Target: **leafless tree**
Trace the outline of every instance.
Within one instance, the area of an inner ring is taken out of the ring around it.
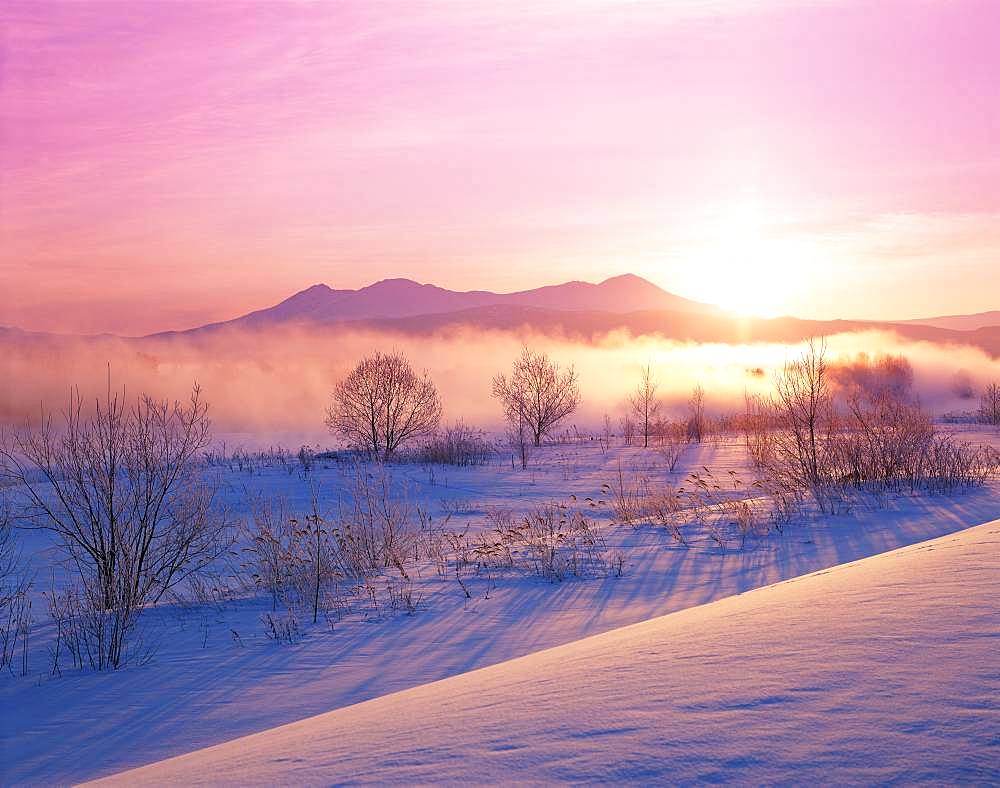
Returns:
[[[196,385],[187,405],[156,400],[144,394],[130,407],[123,392],[112,395],[110,384],[105,399],[98,400],[92,413],[85,411],[81,395],[74,389],[58,430],[52,417],[43,413],[39,428],[25,427],[6,436],[0,447],[5,474],[25,498],[23,517],[27,525],[56,533],[83,586],[82,595],[101,618],[100,657],[93,662],[99,667],[120,667],[129,633],[145,605],[157,602],[163,594],[216,559],[228,546],[228,522],[215,505],[217,487],[200,473],[195,460],[209,443],[210,421]]]
[[[326,424],[331,432],[338,433],[354,445],[386,458],[407,441],[432,434],[438,426],[441,415],[441,404],[437,389],[426,373],[418,375],[401,352],[385,353],[377,352],[359,363],[346,378],[337,383],[333,395],[333,402],[327,413]]]
[[[688,404],[688,435],[689,441],[701,443],[705,436],[706,423],[705,410],[705,393],[703,387],[699,384],[695,386]]]
[[[660,403],[657,394],[658,385],[650,366],[643,367],[641,378],[636,388],[629,396],[628,400],[631,408],[636,417],[643,436],[644,446],[648,448],[651,426],[660,407]]]
[[[28,592],[31,582],[21,554],[16,543],[13,524],[5,498],[0,500],[0,671],[12,665],[19,643],[24,647],[30,613],[30,603]]]
[[[620,418],[620,428],[622,433],[623,443],[626,446],[631,446],[633,442],[636,432],[636,426],[633,420],[630,411]]]
[[[782,425],[775,435],[774,448],[798,478],[810,486],[815,486],[820,480],[821,456],[820,452],[824,423],[830,417],[831,409],[825,339],[817,342],[811,338],[800,358],[787,362],[775,380],[776,399],[775,404]]]
[[[741,424],[746,451],[756,467],[761,468],[766,466],[771,459],[772,439],[772,431],[771,427],[773,409],[769,400],[759,395],[755,395],[745,391],[745,412],[741,420]]]
[[[529,432],[536,447],[540,445],[542,437],[548,434],[556,424],[576,410],[580,401],[580,395],[576,371],[572,366],[563,369],[543,352],[536,353],[525,347],[513,366],[510,375],[499,374],[493,378],[493,396],[501,402],[508,424],[513,427],[523,425]]]
[[[994,382],[986,386],[981,396],[980,415],[980,420],[984,423],[996,426],[1000,424],[1000,385]]]
[[[530,460],[532,439],[524,419],[518,418],[516,422],[508,423],[507,434],[507,440],[512,452],[512,460],[516,456],[522,469],[526,469]]]

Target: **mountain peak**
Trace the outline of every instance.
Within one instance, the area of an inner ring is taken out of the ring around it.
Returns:
[[[561,312],[601,311],[621,314],[631,312],[654,310],[696,313],[717,312],[716,308],[674,295],[635,274],[623,274],[605,280],[598,284],[576,281],[508,293],[481,291],[458,292],[400,277],[383,279],[356,290],[336,290],[322,283],[314,284],[277,304],[226,323],[251,326],[257,329],[272,325],[291,323],[318,324],[425,316],[497,307],[524,307]]]
[[[644,278],[631,273],[626,273],[606,279],[599,283],[598,287],[625,288],[640,290],[651,290],[659,292],[665,292],[655,284]]]
[[[632,273],[625,273],[605,279],[598,284],[603,285],[620,282],[623,283],[639,283],[647,285],[653,284],[642,277]]]

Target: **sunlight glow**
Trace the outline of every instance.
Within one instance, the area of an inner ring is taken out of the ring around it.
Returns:
[[[707,240],[703,252],[694,256],[692,272],[699,280],[696,286],[699,299],[742,314],[770,317],[788,313],[797,296],[808,290],[812,283],[809,279],[810,251],[800,239],[780,235],[777,230],[781,215],[754,193],[747,192],[712,213],[706,220]]]

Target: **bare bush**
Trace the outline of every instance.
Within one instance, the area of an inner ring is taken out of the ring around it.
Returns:
[[[266,613],[262,615],[261,620],[264,626],[265,635],[276,643],[293,644],[299,640],[301,634],[298,620],[293,610],[287,610],[282,613]]]
[[[873,361],[863,354],[849,364],[827,366],[824,345],[811,342],[801,359],[787,364],[776,382],[777,396],[773,405],[776,425],[771,438],[773,449],[767,471],[784,485],[810,491],[823,512],[840,511],[850,506],[848,489],[884,493],[901,490],[939,492],[982,484],[992,472],[991,453],[987,448],[960,444],[954,436],[938,433],[931,418],[912,394],[912,367],[900,356],[879,356]],[[831,369],[835,369],[839,394],[836,404],[830,390]]]
[[[873,355],[862,352],[850,359],[827,364],[828,382],[834,389],[850,392],[860,392],[870,395],[887,394],[897,399],[910,398],[914,379],[914,372],[911,363],[902,355],[881,354]]]
[[[0,670],[12,667],[20,644],[22,652],[22,672],[26,661],[27,639],[30,629],[31,605],[28,593],[31,585],[31,580],[15,539],[13,523],[5,500],[0,500]]]
[[[403,353],[395,352],[387,354],[377,352],[359,363],[348,376],[335,385],[332,403],[327,412],[326,424],[331,431],[342,436],[353,446],[386,458],[411,439],[432,434],[440,422],[441,404],[437,390],[425,371],[422,376],[415,373]]]
[[[661,421],[656,424],[656,433],[658,445],[658,451],[663,460],[667,470],[673,472],[685,450],[687,444],[684,425],[676,422],[665,422]]]
[[[551,581],[561,581],[568,575],[580,576],[592,571],[605,571],[609,568],[605,557],[606,545],[592,522],[577,508],[563,504],[547,504],[526,514],[523,519],[523,535],[529,562],[534,563],[537,573]]]
[[[250,573],[251,579],[256,586],[267,591],[272,599],[272,610],[276,610],[291,579],[296,534],[283,499],[270,500],[261,495],[249,498],[250,520],[243,525],[244,538],[247,545],[243,548],[244,560],[243,565]]]
[[[994,382],[986,386],[983,391],[981,396],[979,414],[980,422],[995,426],[1000,426],[1000,385]]]
[[[744,443],[747,453],[756,467],[763,468],[771,462],[773,449],[773,437],[772,420],[773,410],[770,403],[764,398],[759,395],[744,394],[745,410],[741,425],[744,438]]]
[[[624,525],[635,525],[639,523],[645,514],[644,503],[647,481],[645,477],[625,470],[620,460],[618,461],[616,478],[612,482],[603,484],[601,489],[602,495],[606,497],[615,522]]]
[[[912,489],[919,483],[923,474],[922,458],[926,456],[935,432],[931,419],[918,405],[902,398],[889,389],[876,390],[855,390],[848,398],[848,411],[844,423],[830,442],[827,475],[857,487],[893,488],[907,483]]]
[[[704,440],[706,433],[705,394],[703,387],[699,384],[694,389],[688,403],[687,432],[689,441],[699,443]]]
[[[686,519],[681,498],[672,487],[661,488],[651,489],[646,497],[645,508],[651,520],[656,524],[665,529],[672,539],[685,547],[690,545],[682,530]]]
[[[93,670],[116,669],[126,664],[145,663],[153,654],[136,635],[135,629],[141,610],[130,604],[130,600],[124,599],[109,610],[104,609],[106,588],[95,584],[92,576],[81,580],[78,584],[59,593],[52,591],[46,595],[49,614],[56,626],[56,639],[52,649],[53,672],[58,674],[61,651],[65,649],[70,654],[74,667],[80,669],[89,668]]]
[[[158,601],[165,593],[218,558],[229,547],[227,518],[215,506],[216,486],[200,473],[195,460],[210,442],[207,409],[196,386],[187,406],[141,396],[133,407],[127,405],[124,393],[111,395],[110,385],[106,398],[98,401],[92,414],[85,413],[81,396],[74,390],[58,431],[51,417],[43,416],[40,428],[16,431],[0,448],[7,478],[17,484],[26,500],[23,515],[29,526],[54,531],[79,578],[78,601],[87,606],[97,632],[93,644],[102,651],[91,661],[98,668],[120,668],[126,656],[126,644],[143,607]]]
[[[320,609],[321,596],[328,584],[344,576],[338,570],[330,531],[326,527],[326,521],[319,512],[317,502],[314,495],[312,512],[304,517],[302,521],[293,518],[290,523],[294,529],[294,564],[298,583],[299,599],[305,602],[311,612],[313,624],[317,623]]]
[[[519,433],[526,428],[531,437],[534,445],[539,446],[543,437],[549,434],[557,424],[576,410],[580,401],[577,373],[572,366],[563,369],[543,352],[535,353],[525,346],[520,356],[515,362],[509,375],[499,374],[493,378],[493,396],[500,401],[508,424]]]
[[[370,473],[365,466],[357,465],[353,469],[348,485],[347,499],[341,501],[337,522],[332,529],[337,555],[337,568],[344,577],[358,579],[379,575],[386,569],[392,568],[404,578],[408,577],[407,565],[416,554],[420,535],[413,510],[404,496],[393,494],[391,476],[383,466],[378,466]]]
[[[636,433],[636,424],[632,417],[631,413],[626,413],[620,420],[620,428],[622,433],[623,443],[625,447],[632,446]]]
[[[790,475],[803,487],[810,489],[818,487],[821,481],[822,452],[824,435],[832,428],[832,401],[830,392],[825,340],[815,341],[810,339],[804,352],[798,359],[787,362],[775,381],[775,408],[780,427],[774,434],[772,443],[776,462],[781,471]]]
[[[417,456],[421,462],[465,467],[470,466],[483,466],[488,464],[494,455],[495,449],[487,439],[484,432],[467,425],[463,421],[459,420],[445,428],[419,449]]]

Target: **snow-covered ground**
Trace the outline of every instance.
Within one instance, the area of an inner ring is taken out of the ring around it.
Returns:
[[[745,784],[996,783],[1000,771],[1000,520],[955,534],[711,603],[381,698],[117,775],[103,784],[130,785],[397,783],[661,781],[690,784],[733,780]]]
[[[529,574],[467,576],[468,600],[454,578],[425,565],[413,581],[420,601],[415,615],[361,609],[337,623],[306,626],[295,644],[276,644],[265,636],[260,616],[271,609],[268,598],[242,598],[219,604],[163,605],[144,614],[144,633],[158,647],[151,663],[105,674],[65,672],[50,678],[46,646],[53,634],[39,611],[32,637],[30,677],[0,677],[0,783],[67,782],[103,776],[512,659],[583,638],[990,521],[1000,516],[1000,490],[995,485],[952,497],[897,496],[877,502],[863,501],[847,513],[830,518],[806,511],[784,530],[740,545],[734,538],[723,550],[703,534],[694,533],[690,547],[679,546],[662,529],[613,526],[606,508],[592,510],[611,552],[623,556],[623,573],[599,572],[557,583]],[[604,451],[595,443],[546,447],[536,454],[532,468],[521,472],[504,460],[487,467],[458,469],[409,465],[393,468],[397,491],[431,511],[439,524],[450,511],[452,527],[482,528],[489,506],[509,506],[521,512],[544,502],[606,498],[601,486],[614,480],[618,467],[641,468],[654,480],[677,480],[705,465],[722,479],[731,470],[746,480],[754,478],[740,444],[732,441],[689,447],[672,475],[656,452],[619,448]],[[295,466],[224,472],[227,502],[245,516],[247,493],[285,496],[292,511],[304,513],[315,490],[323,507],[333,507],[345,484],[343,469],[322,463],[305,478]],[[54,552],[46,534],[28,533],[25,543],[38,571],[39,588],[46,588]],[[996,441],[993,434],[971,437]]]

